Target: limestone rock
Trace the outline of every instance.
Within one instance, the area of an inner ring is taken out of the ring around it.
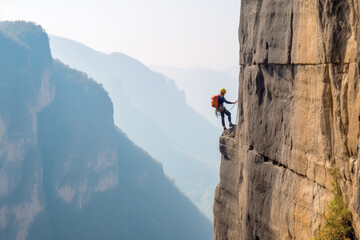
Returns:
[[[359,1],[334,0],[297,0],[293,1],[281,0],[242,0],[242,6],[239,31],[241,73],[239,81],[239,116],[235,137],[224,135],[220,137],[220,147],[222,158],[219,183],[215,194],[214,213],[214,239],[309,239],[324,220],[323,215],[327,210],[327,205],[331,198],[331,169],[335,167],[339,169],[341,174],[341,186],[347,203],[353,214],[352,224],[355,230],[356,237],[360,238],[359,197],[359,172],[358,161],[360,95],[359,82],[358,45],[360,21],[359,16]]]

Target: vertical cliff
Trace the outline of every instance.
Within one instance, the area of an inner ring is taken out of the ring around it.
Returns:
[[[360,214],[359,157],[358,153],[359,135],[359,119],[360,103],[358,49],[359,29],[359,1],[345,0],[242,0],[239,32],[241,73],[239,79],[239,120],[236,128],[225,132],[220,138],[220,150],[222,154],[220,180],[215,194],[214,213],[214,239],[309,239],[324,220],[323,215],[327,210],[327,205],[331,198],[331,169],[338,168],[340,173],[340,184],[346,204],[352,213],[352,222],[356,237],[360,237]]]
[[[37,122],[39,112],[52,102],[55,92],[50,80],[52,64],[52,60],[47,36],[40,26],[30,25],[19,22],[16,29],[10,24],[1,22],[0,27],[0,143],[0,239],[26,239],[27,233],[31,223],[44,208],[43,194],[41,189],[43,184],[40,152],[38,147]]]

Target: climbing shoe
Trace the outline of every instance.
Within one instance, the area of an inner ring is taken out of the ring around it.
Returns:
[[[223,129],[224,130],[228,129],[224,126]]]
[[[231,127],[236,126],[234,124],[230,122],[229,125]]]

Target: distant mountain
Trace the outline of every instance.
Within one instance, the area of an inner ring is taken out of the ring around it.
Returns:
[[[153,70],[163,74],[167,77],[175,80],[177,87],[185,92],[186,101],[190,106],[218,128],[221,128],[221,120],[215,116],[214,109],[210,107],[211,100],[210,100],[213,95],[219,94],[220,89],[224,88],[227,90],[226,99],[230,101],[234,101],[237,100],[238,81],[234,76],[237,69],[233,68],[227,69],[222,72],[215,71],[203,68],[189,68],[189,69],[158,66],[150,66]],[[236,118],[237,106],[235,106],[231,112],[234,119]],[[227,109],[231,109],[234,105],[228,105]]]
[[[105,54],[91,49],[80,43],[60,37],[51,36],[50,43],[53,56],[75,68],[85,72],[102,84],[109,94],[114,104],[114,112],[115,124],[121,128],[135,143],[142,147],[157,159],[163,163],[166,174],[175,179],[177,186],[203,211],[212,219],[212,210],[214,189],[218,181],[219,154],[218,147],[218,138],[222,132],[186,104],[184,92],[178,90],[174,81],[158,73],[152,71],[137,60],[120,53]]]
[[[82,73],[65,66],[61,62],[52,60],[47,36],[40,26],[23,22],[0,22],[0,113],[0,239],[35,240],[79,240],[118,239],[136,240],[141,239],[157,240],[180,239],[207,240],[212,238],[212,227],[209,220],[186,198],[164,174],[161,164],[153,159],[145,152],[131,142],[123,132],[114,126],[112,102],[102,86]]]

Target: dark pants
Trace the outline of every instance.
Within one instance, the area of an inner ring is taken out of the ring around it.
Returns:
[[[225,113],[228,117],[229,122],[231,122],[231,113],[227,110],[225,109],[221,112],[222,126],[225,127],[225,122],[224,117],[225,119]]]

